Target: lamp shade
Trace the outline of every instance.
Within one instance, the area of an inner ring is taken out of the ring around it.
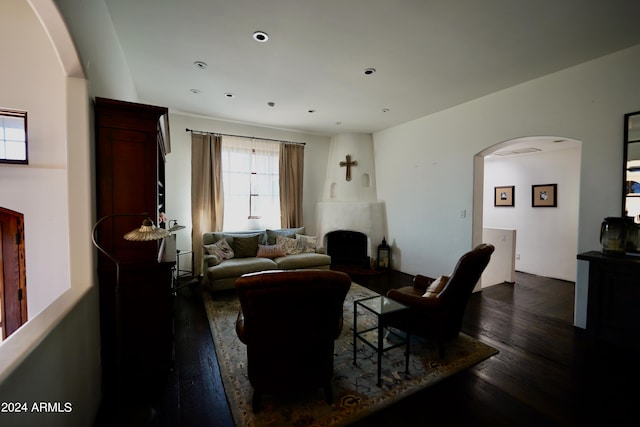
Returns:
[[[171,233],[175,232],[176,231],[181,230],[185,228],[185,226],[181,225],[178,224],[177,220],[173,220],[169,222],[172,223],[170,222],[174,222],[174,224],[167,230]]]
[[[156,227],[153,222],[150,218],[146,218],[143,222],[141,227],[137,229],[133,230],[129,232],[124,235],[124,239],[130,241],[148,241],[159,240],[163,238],[167,237],[171,234],[167,230],[160,228]]]

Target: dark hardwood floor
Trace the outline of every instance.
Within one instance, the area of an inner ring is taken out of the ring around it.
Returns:
[[[468,305],[463,328],[464,332],[498,349],[500,353],[477,365],[353,424],[360,427],[379,426],[571,426],[593,425],[600,420],[614,426],[637,425],[636,403],[640,395],[638,391],[640,375],[635,363],[640,355],[631,351],[607,345],[595,345],[580,328],[573,328],[574,283],[517,273],[515,283],[495,285],[473,294]],[[175,367],[164,383],[155,387],[154,399],[158,412],[156,426],[233,426],[221,381],[207,318],[201,300],[201,289],[185,287],[177,293],[175,308]],[[375,274],[350,271],[353,280],[383,294],[389,288],[410,284],[412,277],[398,272]]]

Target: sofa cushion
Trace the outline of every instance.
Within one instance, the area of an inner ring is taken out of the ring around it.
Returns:
[[[230,259],[234,257],[234,252],[232,248],[225,239],[221,239],[215,243],[203,246],[205,250],[208,255],[212,255],[219,258],[218,263],[223,260]]]
[[[259,243],[262,244],[266,238],[266,235],[264,231],[258,231],[254,230],[252,231],[230,232],[221,232],[205,233],[203,236],[203,244],[212,243],[216,242],[224,238],[231,245],[233,245],[233,241],[235,237],[252,237],[257,235]]]
[[[283,247],[286,254],[289,255],[302,253],[302,248],[298,245],[302,242],[294,238],[292,238],[281,236],[277,236],[276,240],[276,244],[280,245]]]
[[[316,253],[301,253],[275,258],[274,260],[277,268],[285,270],[296,269],[305,269],[321,267],[328,267],[331,262],[331,257],[328,255]]]
[[[296,234],[296,240],[299,240],[298,249],[303,253],[316,253],[316,244],[317,236],[311,236]]]
[[[235,258],[226,260],[218,265],[208,268],[208,272],[209,278],[213,280],[237,277],[247,273],[269,270],[276,269],[278,265],[272,260],[267,258],[249,257],[244,258]]]
[[[282,236],[287,237],[294,238],[296,234],[305,234],[305,227],[300,227],[298,228],[289,228],[272,230],[268,229],[266,231],[266,243],[271,245],[276,243],[277,236]]]
[[[257,257],[274,258],[284,256],[286,255],[285,251],[282,245],[275,244],[275,245],[258,245]]]
[[[255,257],[258,251],[259,239],[260,236],[258,234],[246,237],[242,236],[233,236],[233,240],[231,246],[233,249],[235,258]]]

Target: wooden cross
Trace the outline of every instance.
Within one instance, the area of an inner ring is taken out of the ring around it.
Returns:
[[[357,161],[351,161],[351,157],[350,155],[346,155],[346,162],[342,160],[339,164],[340,167],[345,167],[346,165],[346,181],[350,181],[351,179],[351,166],[357,166]]]

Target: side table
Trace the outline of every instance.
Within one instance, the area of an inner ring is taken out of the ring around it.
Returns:
[[[386,296],[379,295],[354,301],[354,322],[353,326],[354,336],[353,342],[354,350],[354,365],[357,365],[357,343],[359,339],[376,351],[377,355],[377,385],[381,387],[381,366],[383,353],[389,350],[403,346],[406,346],[405,355],[405,373],[409,373],[410,335],[407,333],[405,337],[397,334],[391,330],[388,331],[399,341],[396,343],[385,342],[384,333],[390,319],[399,316],[406,315],[409,308],[402,304],[386,297]],[[364,314],[370,313],[377,317],[377,326],[359,331],[357,326],[358,310],[358,306],[365,310]]]
[[[184,277],[192,278],[194,270],[194,262],[193,251],[187,251],[177,250],[176,262],[176,270],[177,278]],[[180,269],[180,257],[184,255],[189,255],[187,254],[191,254],[191,266],[190,270]]]

